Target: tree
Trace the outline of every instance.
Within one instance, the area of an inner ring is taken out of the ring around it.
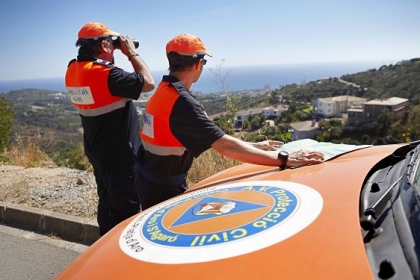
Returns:
[[[13,104],[8,100],[4,97],[0,97],[0,151],[2,151],[8,148],[9,142],[9,138],[11,135],[12,130],[11,130],[14,120]]]
[[[226,99],[226,103],[225,108],[226,112],[227,124],[228,125],[226,133],[233,135],[234,131],[234,121],[236,117],[237,110],[237,105],[240,101],[240,96],[234,96],[233,90],[228,88],[225,83],[226,79],[229,75],[231,71],[226,72],[222,77],[221,71],[221,67],[225,60],[223,59],[219,65],[216,65],[216,70],[210,69],[213,75],[213,82],[220,88],[221,92],[225,95]]]
[[[279,97],[277,92],[276,91],[272,91],[270,94],[270,96],[269,101],[268,101],[270,105],[278,105],[279,101]]]
[[[266,117],[264,114],[260,113],[255,115],[250,115],[246,121],[245,122],[246,127],[251,130],[255,130],[264,127],[265,123]]]
[[[335,142],[340,140],[341,139],[342,129],[342,124],[340,119],[332,119],[328,120],[323,120],[318,123],[319,128],[321,129],[322,133],[323,134],[318,137],[317,136],[317,141]]]
[[[393,116],[390,110],[388,109],[384,109],[378,117],[377,120],[378,125],[377,132],[379,136],[383,137],[387,135],[388,130],[392,124]]]

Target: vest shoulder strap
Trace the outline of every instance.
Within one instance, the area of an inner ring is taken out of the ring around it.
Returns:
[[[69,65],[71,64],[77,60],[75,59],[73,59],[69,62],[67,67],[71,66]]]
[[[114,65],[110,62],[105,60],[99,59],[97,59],[93,61],[93,63],[102,65],[110,68],[114,68]]]

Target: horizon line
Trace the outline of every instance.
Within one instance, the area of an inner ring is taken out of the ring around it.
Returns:
[[[345,61],[341,62],[314,62],[302,63],[272,64],[250,65],[225,66],[221,65],[222,68],[227,68],[228,70],[231,68],[242,68],[259,67],[257,68],[266,67],[291,67],[296,66],[313,65],[311,66],[318,65],[341,65],[350,64],[354,65],[359,64],[364,64],[379,63],[380,65],[376,67],[379,68],[384,65],[391,65],[389,64],[384,62],[374,61],[362,61],[364,62],[358,61],[359,62],[353,61]],[[64,75],[62,76],[55,76],[45,77],[31,78],[9,79],[4,80],[0,79],[0,83],[5,82],[10,82],[27,81],[38,80],[57,79],[61,78],[64,79]],[[150,70],[151,73],[157,73],[161,74],[161,72],[167,72],[169,69],[164,69],[160,70]],[[398,64],[399,62],[412,60],[418,58],[413,58],[411,59],[401,60],[395,63],[391,63],[392,66]],[[207,67],[207,69],[213,69],[213,67]],[[365,70],[370,70],[369,68]],[[218,65],[213,66],[217,67]]]

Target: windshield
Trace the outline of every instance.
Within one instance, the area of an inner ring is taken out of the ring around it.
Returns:
[[[416,198],[419,203],[420,201],[420,153],[418,150],[420,149],[420,145],[413,151],[413,155],[412,160],[410,165],[410,169],[408,173],[409,179],[410,184],[412,185],[416,193]]]
[[[420,241],[420,165],[420,147],[416,142],[396,151],[376,165],[365,182],[361,193],[360,210],[361,230],[367,254],[374,276],[378,279],[419,279]]]

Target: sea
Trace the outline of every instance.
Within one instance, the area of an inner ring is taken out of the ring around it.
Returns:
[[[231,92],[251,90],[266,88],[274,89],[293,84],[302,84],[330,77],[335,77],[339,78],[348,74],[354,74],[367,71],[373,69],[377,69],[384,64],[376,62],[368,62],[364,63],[340,63],[306,64],[282,65],[230,67],[223,66],[219,67],[205,67],[199,81],[192,85],[192,90],[198,92],[207,94],[221,92],[224,86],[224,90]],[[28,89],[28,88],[35,89],[51,90],[59,92],[65,92],[64,77],[49,78],[26,80],[22,80],[0,81],[0,93],[4,93],[15,90]],[[161,80],[163,75],[167,75],[168,71],[152,71],[156,86]],[[223,83],[215,81],[215,73],[219,78],[224,79]]]

